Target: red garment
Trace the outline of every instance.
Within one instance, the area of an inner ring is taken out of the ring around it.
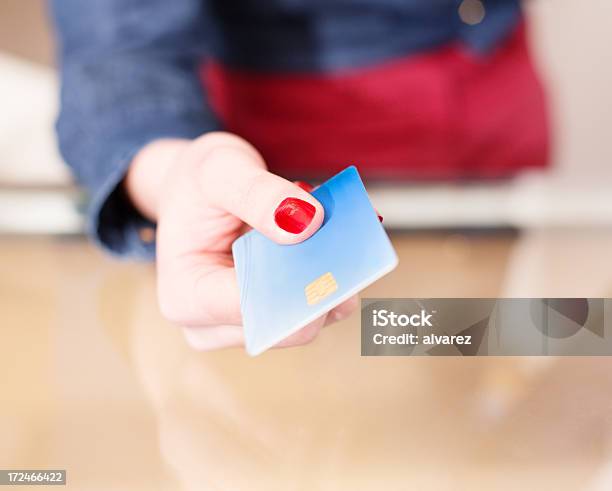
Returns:
[[[326,178],[350,164],[355,164],[365,177],[395,179],[496,178],[509,176],[524,168],[545,166],[548,160],[549,132],[544,92],[534,71],[527,47],[525,27],[521,26],[503,45],[489,55],[474,55],[458,44],[365,68],[329,74],[260,74],[225,68],[217,63],[208,63],[202,67],[202,77],[212,105],[227,129],[247,139],[262,153],[272,171],[288,177],[309,179]]]

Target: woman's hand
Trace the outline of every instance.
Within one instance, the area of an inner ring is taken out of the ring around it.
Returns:
[[[239,300],[239,292],[231,254],[231,244],[251,226],[279,244],[295,244],[311,236],[322,224],[324,212],[321,204],[303,188],[267,171],[263,159],[253,147],[239,137],[225,133],[210,133],[193,141],[177,140],[160,140],[145,147],[134,160],[126,179],[126,188],[133,202],[144,214],[158,222],[157,237],[157,274],[159,303],[162,314],[170,321],[181,326],[190,345],[197,349],[207,350],[244,345]],[[325,324],[344,318],[356,308],[358,300],[354,297],[286,339],[278,346],[292,346],[311,342]]]

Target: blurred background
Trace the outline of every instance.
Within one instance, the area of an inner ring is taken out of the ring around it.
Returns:
[[[313,345],[249,360],[238,349],[204,355],[188,351],[178,333],[157,314],[152,266],[115,262],[96,251],[83,235],[83,193],[75,186],[57,151],[53,127],[58,108],[53,41],[43,0],[3,0],[0,6],[0,214],[0,468],[67,468],[69,489],[89,490],[180,489],[487,489],[612,489],[611,425],[612,364],[607,358],[369,359],[359,357],[359,315],[325,331]],[[610,142],[612,127],[612,3],[606,0],[534,0],[526,2],[532,51],[548,93],[553,129],[553,159],[549,169],[529,172],[503,182],[403,184],[372,184],[371,193],[400,256],[400,268],[364,292],[365,297],[612,297],[612,146]]]

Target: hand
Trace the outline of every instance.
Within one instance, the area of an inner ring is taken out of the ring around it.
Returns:
[[[207,350],[244,345],[239,300],[239,292],[231,252],[231,243],[251,226],[279,244],[295,244],[308,238],[321,226],[324,213],[321,204],[303,188],[267,171],[263,159],[253,147],[238,137],[225,133],[210,133],[191,142],[173,140],[155,142],[143,150],[134,161],[126,181],[127,190],[135,204],[147,215],[157,219],[157,273],[159,303],[162,314],[173,323],[181,325],[187,341],[196,349]],[[355,296],[278,344],[283,347],[304,344],[313,340],[324,325],[344,318],[356,308],[357,300]],[[159,176],[160,160],[167,162],[164,178],[152,179],[150,175],[154,165]]]

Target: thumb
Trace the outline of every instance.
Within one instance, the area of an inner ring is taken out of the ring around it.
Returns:
[[[262,158],[249,146],[221,146],[208,153],[202,166],[199,177],[203,195],[210,204],[237,217],[279,244],[292,244],[300,242],[311,236],[322,225],[324,214],[323,207],[314,197],[299,186],[267,171]]]

